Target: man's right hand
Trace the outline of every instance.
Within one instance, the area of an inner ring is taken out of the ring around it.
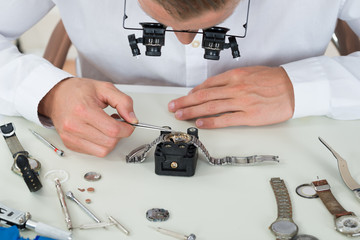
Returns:
[[[115,120],[102,110],[109,105],[117,110],[118,114],[127,121],[131,123],[137,123],[138,121],[134,113],[132,99],[127,95],[118,90],[112,83],[80,78],[69,78],[57,84],[40,102],[38,112],[50,118],[59,134],[66,147],[75,151],[92,155],[103,157],[112,151],[120,139],[131,135],[134,129],[131,125]]]

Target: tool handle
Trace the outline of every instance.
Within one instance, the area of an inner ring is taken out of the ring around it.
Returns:
[[[59,179],[57,177],[55,180],[55,185],[57,192],[59,200],[61,207],[62,210],[65,217],[65,221],[68,229],[71,230],[72,228],[72,222],[70,216],[65,199],[65,196],[62,190],[61,184]]]
[[[51,238],[62,240],[71,240],[72,238],[72,233],[67,231],[62,230],[51,226],[41,222],[37,222],[30,220],[29,219],[26,223],[26,228],[33,230],[40,235],[45,236]]]

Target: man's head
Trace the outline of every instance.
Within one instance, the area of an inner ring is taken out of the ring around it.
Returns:
[[[176,0],[153,0],[164,8],[171,15],[175,18],[177,18],[181,21],[182,20],[190,19],[202,14],[203,13],[209,11],[215,11],[220,9],[224,7],[226,2],[229,2],[229,0],[184,0],[180,1]]]
[[[219,24],[231,15],[236,6],[240,0],[162,0],[138,0],[144,11],[150,16],[159,22],[176,30],[185,30],[196,31],[199,29],[205,29]],[[191,43],[195,36],[195,33],[191,33],[175,32],[176,35],[180,42],[187,44]]]

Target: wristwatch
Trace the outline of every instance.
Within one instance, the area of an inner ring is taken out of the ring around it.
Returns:
[[[126,157],[126,161],[129,163],[138,163],[144,161],[151,148],[160,143],[164,143],[187,144],[192,144],[199,149],[204,154],[207,161],[212,165],[224,165],[228,164],[233,165],[246,165],[255,164],[267,161],[279,162],[278,156],[268,155],[256,155],[244,157],[231,156],[227,156],[222,158],[216,158],[211,156],[208,151],[203,144],[199,139],[197,135],[197,128],[193,127],[188,129],[187,133],[181,132],[161,132],[160,136],[153,141],[149,144],[144,144],[130,152]]]
[[[277,240],[285,240],[292,239],[296,235],[298,231],[298,227],[292,219],[292,207],[289,194],[285,184],[283,180],[279,178],[271,178],[270,183],[274,192],[277,204],[278,211],[278,215],[276,221],[272,223],[269,228],[275,235]]]
[[[12,123],[8,123],[1,126],[0,127],[1,132],[7,144],[9,149],[12,154],[14,161],[13,166],[12,164],[11,170],[17,174],[22,176],[30,191],[33,192],[40,190],[42,188],[42,184],[38,178],[39,171],[41,166],[40,162],[35,159],[31,159],[28,152],[24,150],[15,133],[15,129]]]
[[[349,212],[345,210],[335,198],[332,193],[330,189],[330,185],[328,184],[327,180],[324,179],[322,180],[312,182],[313,185],[318,195],[328,210],[335,218],[335,226],[336,230],[345,235],[355,237],[360,235],[360,218],[356,216],[353,212]]]

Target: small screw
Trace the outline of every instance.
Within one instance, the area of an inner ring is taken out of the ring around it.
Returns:
[[[175,168],[179,167],[178,166],[177,162],[172,162],[170,166],[171,166],[171,168],[175,169]]]

